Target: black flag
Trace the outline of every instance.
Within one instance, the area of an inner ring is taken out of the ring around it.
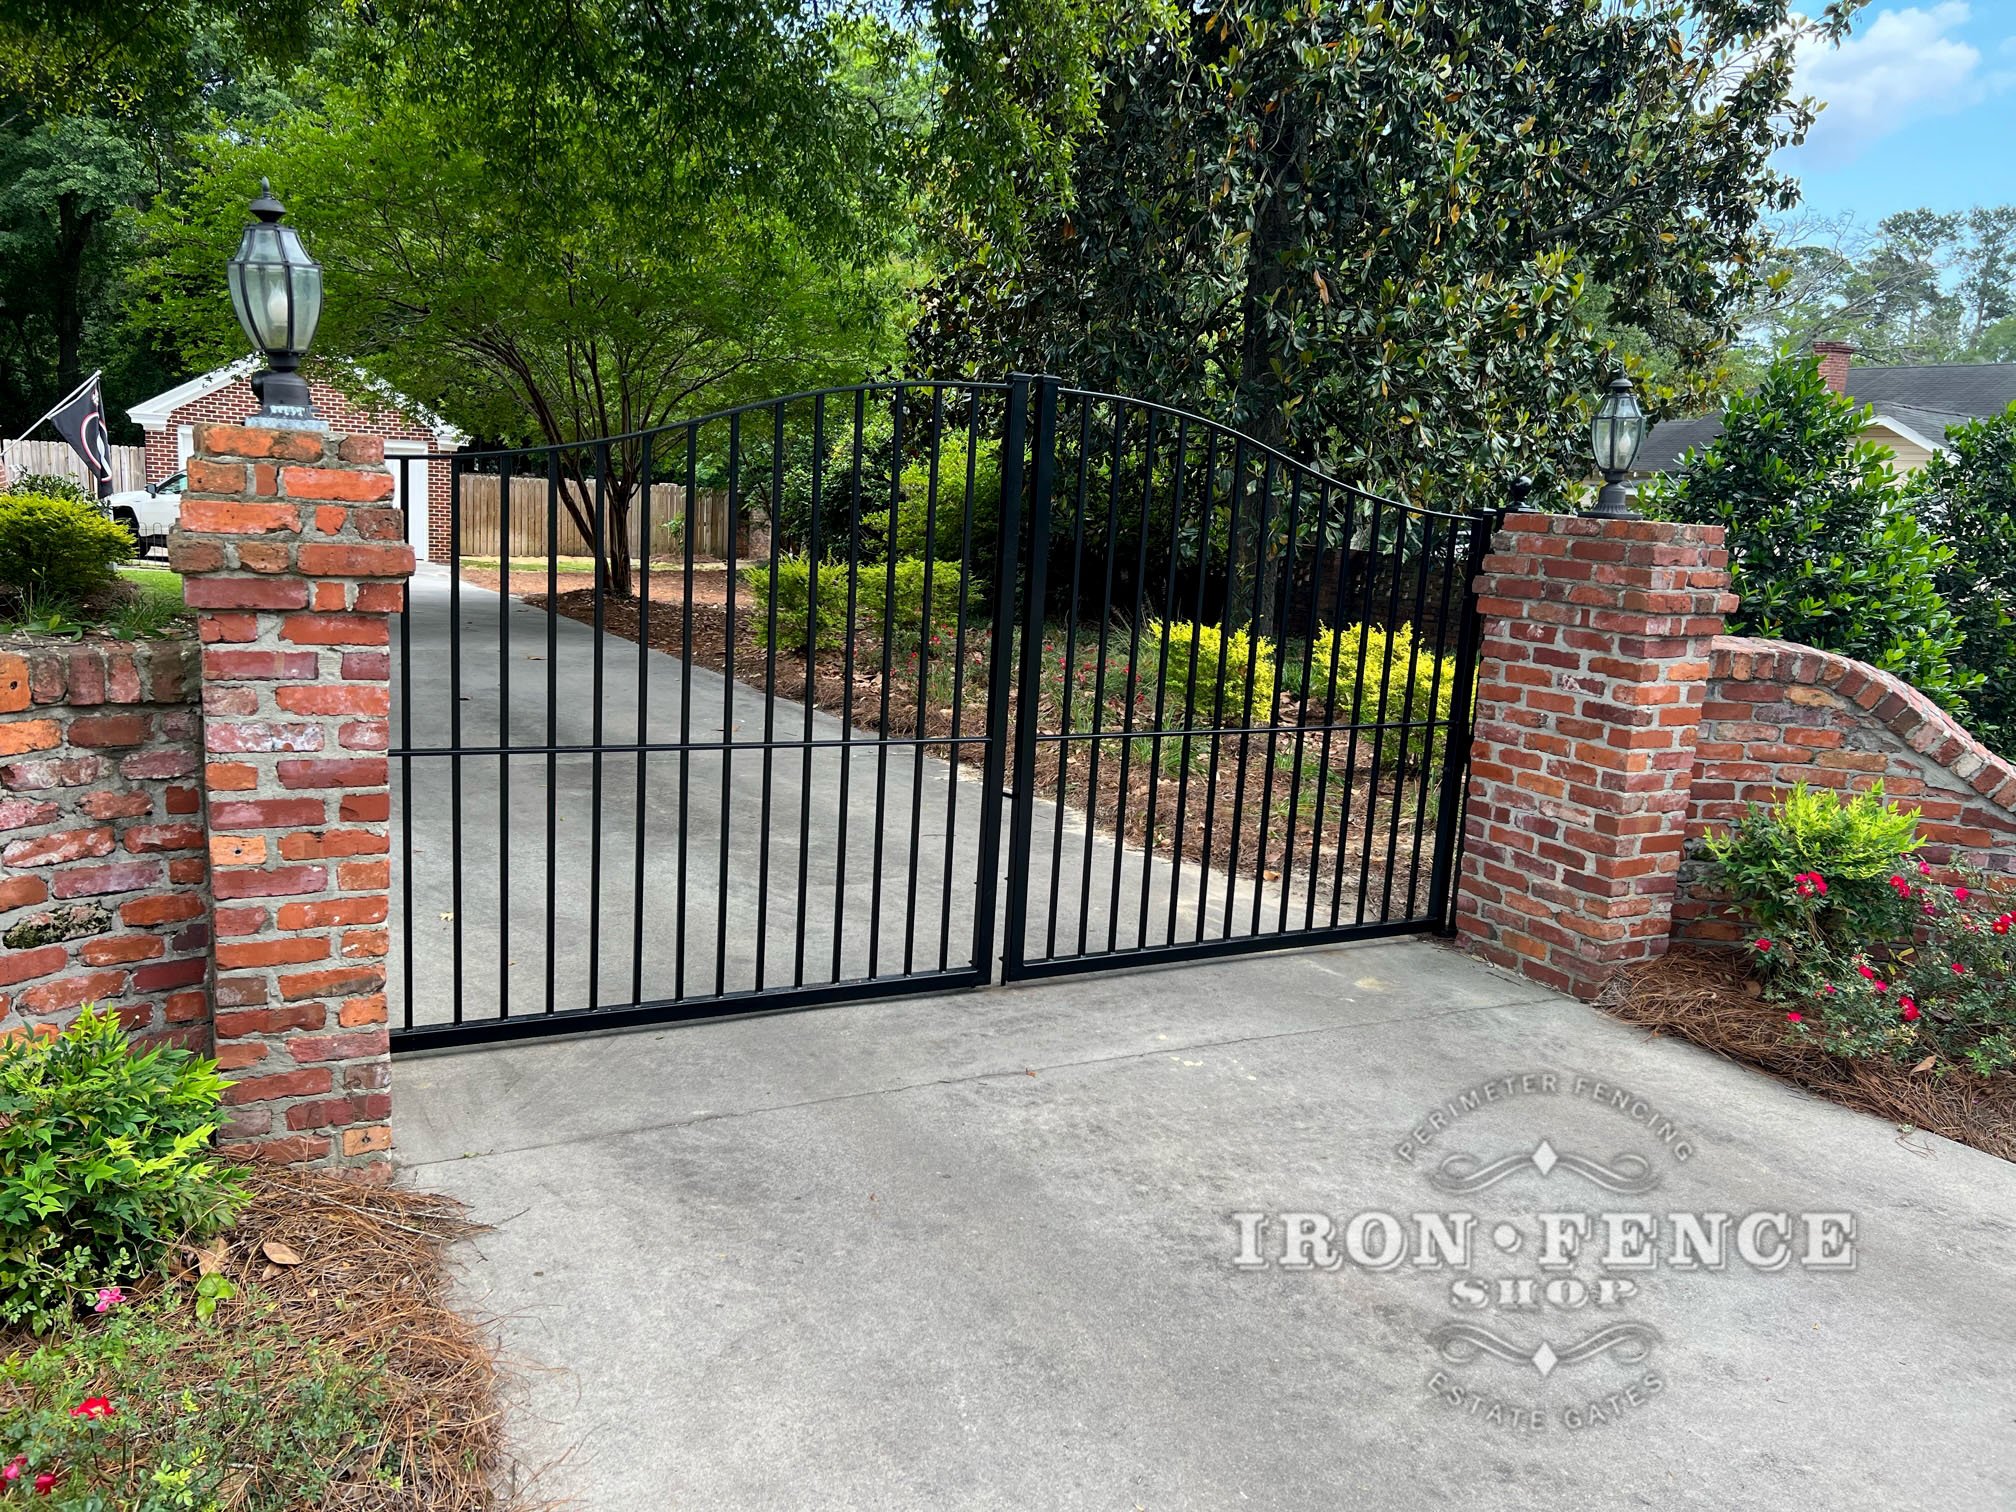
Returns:
[[[102,500],[112,492],[109,438],[104,419],[103,404],[98,376],[94,375],[48,417],[50,422],[78,454],[96,483],[98,496]]]

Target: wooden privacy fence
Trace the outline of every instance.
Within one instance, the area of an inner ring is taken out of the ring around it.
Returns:
[[[42,440],[8,440],[5,444],[5,481],[9,483],[25,474],[47,474],[71,478],[90,490],[90,481],[82,461],[67,442]],[[142,488],[145,483],[144,449],[137,446],[110,447],[111,485],[114,492]]]
[[[641,497],[632,499],[627,537],[633,559],[646,541],[653,559],[684,556],[683,535],[668,526],[687,517],[686,488],[675,483],[651,486],[647,511]],[[498,553],[503,523],[500,519],[500,478],[493,474],[464,474],[460,480],[459,551],[462,556],[495,557]],[[511,478],[508,531],[510,556],[542,559],[548,555],[549,487],[543,477]],[[729,510],[726,490],[695,490],[690,522],[695,556],[717,558],[727,555]],[[562,497],[550,506],[558,528],[553,553],[560,556],[592,556],[592,540],[580,531]],[[748,548],[751,523],[745,513],[739,550]]]

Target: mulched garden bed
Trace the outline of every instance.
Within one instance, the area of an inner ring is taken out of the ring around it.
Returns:
[[[214,1446],[228,1462],[213,1504],[224,1508],[361,1509],[365,1512],[534,1512],[524,1476],[506,1448],[497,1349],[488,1328],[451,1307],[447,1246],[481,1229],[447,1196],[259,1166],[248,1177],[253,1198],[234,1226],[198,1250],[184,1248],[175,1274],[127,1288],[125,1306],[152,1318],[147,1361],[104,1364],[85,1390],[115,1404],[105,1427],[122,1435],[138,1474],[191,1422],[252,1390],[276,1409],[330,1391],[368,1391],[364,1429],[338,1461],[315,1466],[327,1484],[315,1495],[266,1460],[284,1449],[258,1442],[259,1432],[230,1431]],[[86,1332],[107,1325],[85,1321],[75,1337],[0,1331],[0,1360],[43,1353],[100,1360]],[[36,1405],[31,1373],[0,1378],[0,1422],[19,1421]],[[222,1275],[232,1286],[207,1322],[194,1316],[189,1301],[206,1275]],[[135,1386],[141,1375],[165,1388],[157,1395]],[[276,1414],[269,1427],[286,1434],[288,1419]]]
[[[1210,769],[1211,737],[1193,737],[1189,781],[1182,781],[1179,738],[1164,731],[1159,747],[1150,741],[1154,687],[1145,676],[1136,682],[1136,734],[1129,740],[1073,741],[1062,801],[1080,813],[1090,810],[1098,831],[1147,847],[1150,791],[1155,805],[1154,851],[1253,877],[1276,883],[1285,871],[1308,887],[1319,773],[1325,751],[1321,710],[1312,706],[1303,730],[1300,704],[1284,692],[1274,716],[1279,730],[1248,737],[1242,771],[1240,736],[1219,736],[1215,782]],[[1415,848],[1416,828],[1433,831],[1438,793],[1424,792],[1418,763],[1397,780],[1382,770],[1375,799],[1369,775],[1370,741],[1350,763],[1344,735],[1329,741],[1318,874],[1314,878],[1318,923],[1325,923],[1334,890],[1350,923],[1368,831],[1372,842],[1365,916],[1381,918],[1387,857],[1396,858],[1391,903],[1396,918],[1407,910],[1411,880],[1417,909],[1427,882],[1426,846]],[[953,734],[955,702],[961,737],[979,735],[984,727],[990,637],[988,627],[968,625],[962,673],[951,633],[933,654],[921,708],[914,651],[893,653],[886,725],[882,720],[881,652],[872,629],[858,636],[849,684],[847,661],[840,652],[820,652],[811,669],[815,707],[893,736]],[[760,640],[761,621],[746,590],[738,589],[735,608],[735,677],[784,701],[803,703],[808,672],[803,653],[779,652],[773,668]],[[722,672],[728,665],[727,573],[696,570],[691,614],[693,663]],[[682,572],[671,567],[651,578],[650,646],[675,657],[686,654]],[[1097,636],[1081,627],[1076,636],[1073,729],[1090,729],[1089,703],[1096,686]],[[1115,728],[1126,712],[1125,632],[1109,642],[1102,728]],[[594,594],[585,574],[559,578],[553,608],[578,623],[595,622]],[[641,633],[639,602],[608,598],[600,606],[605,632],[635,643]],[[1041,800],[1059,799],[1060,741],[1038,742],[1035,791]],[[511,572],[509,591],[533,609],[547,607],[544,570]],[[495,569],[466,568],[462,580],[495,591],[501,586]],[[1044,730],[1060,728],[1058,691],[1046,682]],[[959,746],[958,759],[978,767],[983,746]],[[1062,688],[1062,631],[1053,657]],[[950,745],[927,748],[935,758],[953,759]],[[1336,860],[1341,839],[1345,852],[1340,884]],[[1255,708],[1253,724],[1266,725],[1268,712]],[[1340,835],[1339,811],[1349,817],[1349,832]]]
[[[1741,957],[1732,953],[1682,947],[1618,975],[1597,1005],[1624,1021],[1683,1038],[1742,1063],[1761,1068],[1811,1092],[1906,1127],[1929,1131],[2016,1162],[2016,1076],[1983,1078],[1958,1069],[1920,1071],[1890,1060],[1845,1060],[1787,1040],[1782,1007],[1767,1003]]]

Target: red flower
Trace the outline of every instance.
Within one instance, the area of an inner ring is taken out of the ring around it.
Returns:
[[[1761,952],[1768,952],[1772,947],[1772,941],[1767,938],[1760,937],[1755,942],[1755,948]]]
[[[1907,1022],[1917,1020],[1920,1016],[1920,1011],[1914,1001],[1908,997],[1903,997],[1901,1001],[1901,1018]]]
[[[1956,961],[1951,963],[1951,969],[1956,975],[1960,975],[1964,974],[1966,969],[1962,963]]]
[[[1791,1023],[1796,1024],[1803,1022],[1803,1015],[1796,1011],[1789,1011],[1786,1015],[1787,1021]]]
[[[71,1416],[92,1419],[114,1416],[114,1410],[108,1397],[96,1396],[86,1398],[69,1412]]]
[[[2006,913],[1993,921],[1992,927],[1994,934],[2005,935],[2009,933],[2012,923],[2016,923],[2016,915]]]
[[[1930,875],[1932,870],[1928,862],[1921,860],[1918,864],[1918,869],[1921,875]]]
[[[1823,984],[1823,992],[1828,995],[1836,995],[1837,989],[1830,983],[1828,984]]]
[[[1799,873],[1795,878],[1795,890],[1801,897],[1824,896],[1827,891],[1827,884],[1820,874],[1813,872]]]
[[[1877,974],[1867,964],[1858,964],[1856,968],[1858,974],[1866,980],[1874,980]]]
[[[46,1496],[51,1494],[59,1475],[55,1472],[43,1472],[35,1477],[34,1484],[35,1490],[38,1495]]]
[[[1900,898],[1908,898],[1911,893],[1910,884],[1900,875],[1894,875],[1888,880]]]
[[[1882,994],[1887,992],[1889,984],[1879,980],[1873,980],[1871,984],[1874,992]]]
[[[1958,901],[1966,901],[1971,895],[1970,890],[1963,886],[1958,886],[1953,889],[1953,896]]]

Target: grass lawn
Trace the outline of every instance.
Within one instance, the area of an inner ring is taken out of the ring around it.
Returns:
[[[183,603],[182,576],[171,569],[164,567],[125,567],[120,569],[121,577],[136,586],[147,600],[173,606],[179,610]]]

